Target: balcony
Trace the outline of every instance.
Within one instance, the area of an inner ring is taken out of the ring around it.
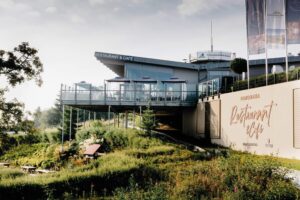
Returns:
[[[147,82],[123,80],[108,82],[102,86],[97,87],[84,82],[75,84],[73,87],[61,86],[61,101],[63,105],[78,106],[144,106],[148,105],[158,107],[162,106],[166,107],[188,107],[195,106],[198,100],[197,84],[189,84],[177,81],[167,82],[147,81]]]

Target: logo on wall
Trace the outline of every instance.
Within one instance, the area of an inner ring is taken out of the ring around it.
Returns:
[[[254,109],[251,105],[247,104],[247,105],[243,107],[239,107],[236,105],[232,107],[231,115],[230,120],[230,124],[231,126],[235,125],[240,124],[245,128],[246,132],[246,133],[250,138],[254,138],[254,136],[257,140],[259,137],[263,132],[266,126],[271,128],[271,123],[272,113],[273,109],[278,105],[273,101],[270,102],[270,103],[266,105],[259,109]]]

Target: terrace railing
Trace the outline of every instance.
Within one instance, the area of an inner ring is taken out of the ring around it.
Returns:
[[[159,106],[193,106],[197,104],[198,98],[198,92],[195,84],[187,84],[174,87],[168,85],[158,86],[156,85],[148,86],[142,84],[127,83],[123,84],[119,84],[117,88],[111,88],[107,85],[96,87],[90,84],[86,84],[82,87],[76,84],[74,87],[61,86],[61,100],[63,104],[70,105],[147,105],[149,104]]]
[[[220,85],[220,80],[218,79],[214,79],[212,80],[206,81],[199,84],[198,90],[199,98],[202,99],[208,97],[217,95],[223,93],[228,93],[248,89],[248,84],[247,80],[240,80],[236,81],[231,84],[225,83],[224,85]],[[281,73],[271,74],[268,75],[268,85],[270,85],[287,82],[287,81],[291,81],[300,80],[300,67],[295,69],[288,72],[288,80],[285,72]],[[250,82],[250,88],[254,88],[266,86],[266,79],[265,81],[266,76],[264,75],[259,75],[261,76],[253,77],[251,78],[249,84]]]

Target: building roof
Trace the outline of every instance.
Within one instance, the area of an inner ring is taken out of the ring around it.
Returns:
[[[98,150],[101,146],[100,144],[93,144],[89,146],[88,146],[85,151],[84,154],[85,155],[94,155]]]
[[[158,59],[149,58],[141,57],[126,55],[116,54],[101,52],[95,52],[95,57],[101,62],[109,68],[116,73],[121,76],[123,72],[125,63],[137,63],[144,64],[167,67],[180,68],[192,70],[198,70],[199,66],[200,65],[188,63],[175,61],[171,61]]]
[[[125,63],[135,63],[151,65],[157,66],[177,68],[193,70],[204,70],[202,69],[209,70],[228,70],[230,67],[230,61],[201,63],[197,64],[174,61],[171,61],[158,59],[141,57],[126,55],[116,54],[101,52],[95,52],[95,57],[114,72],[120,76],[124,76],[124,69]],[[280,57],[278,58],[269,58],[268,61],[269,65],[281,64],[285,63],[285,57]],[[259,66],[264,65],[266,59],[258,59],[254,60],[250,60],[250,66]],[[289,56],[288,59],[289,63],[300,63],[300,56]]]

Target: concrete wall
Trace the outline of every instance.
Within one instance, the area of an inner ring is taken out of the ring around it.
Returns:
[[[231,147],[237,150],[246,151],[258,154],[276,155],[282,157],[300,159],[300,81],[294,81],[286,83],[264,87],[236,92],[221,95],[221,109],[220,116],[221,120],[220,139],[212,139],[212,142],[221,145]],[[213,113],[217,114],[217,111]]]
[[[202,103],[198,103],[196,109],[187,109],[183,111],[182,124],[183,130],[183,134],[193,137],[198,138],[220,138],[220,104],[221,106],[219,99],[214,101]]]
[[[279,84],[247,90],[220,95],[220,100],[211,100],[204,102],[200,102],[196,109],[183,112],[183,133],[196,138],[210,138],[212,142],[224,146],[230,147],[236,150],[252,152],[253,153],[267,155],[273,155],[281,157],[300,159],[300,81],[291,81],[291,82]]]

